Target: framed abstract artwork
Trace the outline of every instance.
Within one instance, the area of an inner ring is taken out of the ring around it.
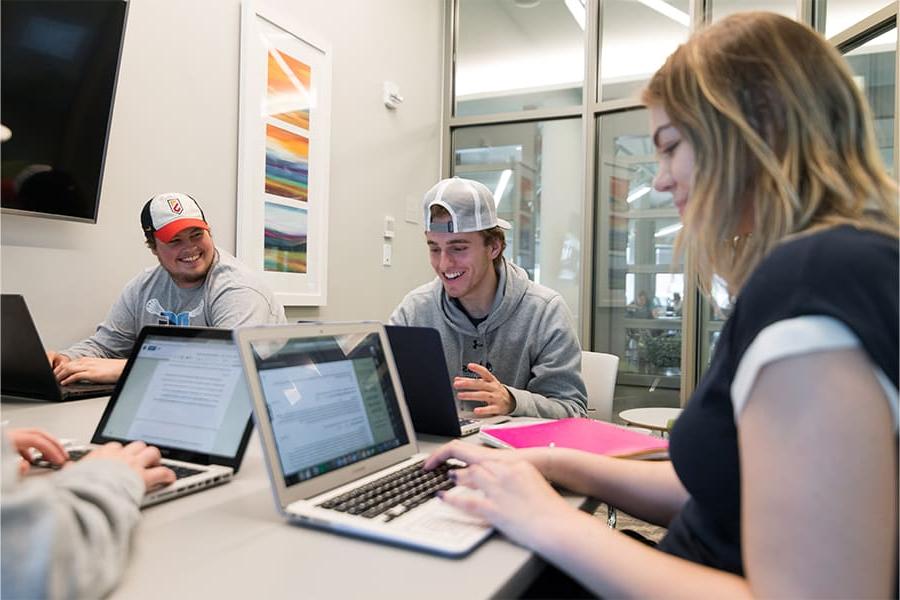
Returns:
[[[330,132],[331,49],[322,40],[257,2],[245,1],[242,7],[238,194],[237,211],[237,257],[258,270],[285,306],[322,305],[326,304]]]

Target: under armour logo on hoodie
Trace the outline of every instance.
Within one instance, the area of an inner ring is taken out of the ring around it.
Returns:
[[[484,346],[484,343],[477,339],[473,339],[472,346],[474,350],[476,350]]]

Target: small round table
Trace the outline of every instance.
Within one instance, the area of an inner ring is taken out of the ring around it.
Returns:
[[[651,407],[625,410],[619,413],[618,417],[627,423],[627,424],[663,432],[667,432],[669,423],[678,418],[683,409],[678,408]]]

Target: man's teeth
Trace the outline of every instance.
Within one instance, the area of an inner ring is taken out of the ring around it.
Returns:
[[[198,255],[197,255],[189,257],[185,257],[180,260],[183,262],[187,262],[191,263],[196,261],[199,260],[200,256]]]
[[[445,273],[445,277],[449,280],[452,280],[457,278],[461,276],[463,272],[456,272],[452,273]]]

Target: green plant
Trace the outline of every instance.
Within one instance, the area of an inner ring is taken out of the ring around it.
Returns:
[[[669,335],[653,336],[649,332],[641,334],[638,344],[638,356],[641,361],[659,368],[679,368],[681,359],[681,343],[682,339],[680,335]]]

